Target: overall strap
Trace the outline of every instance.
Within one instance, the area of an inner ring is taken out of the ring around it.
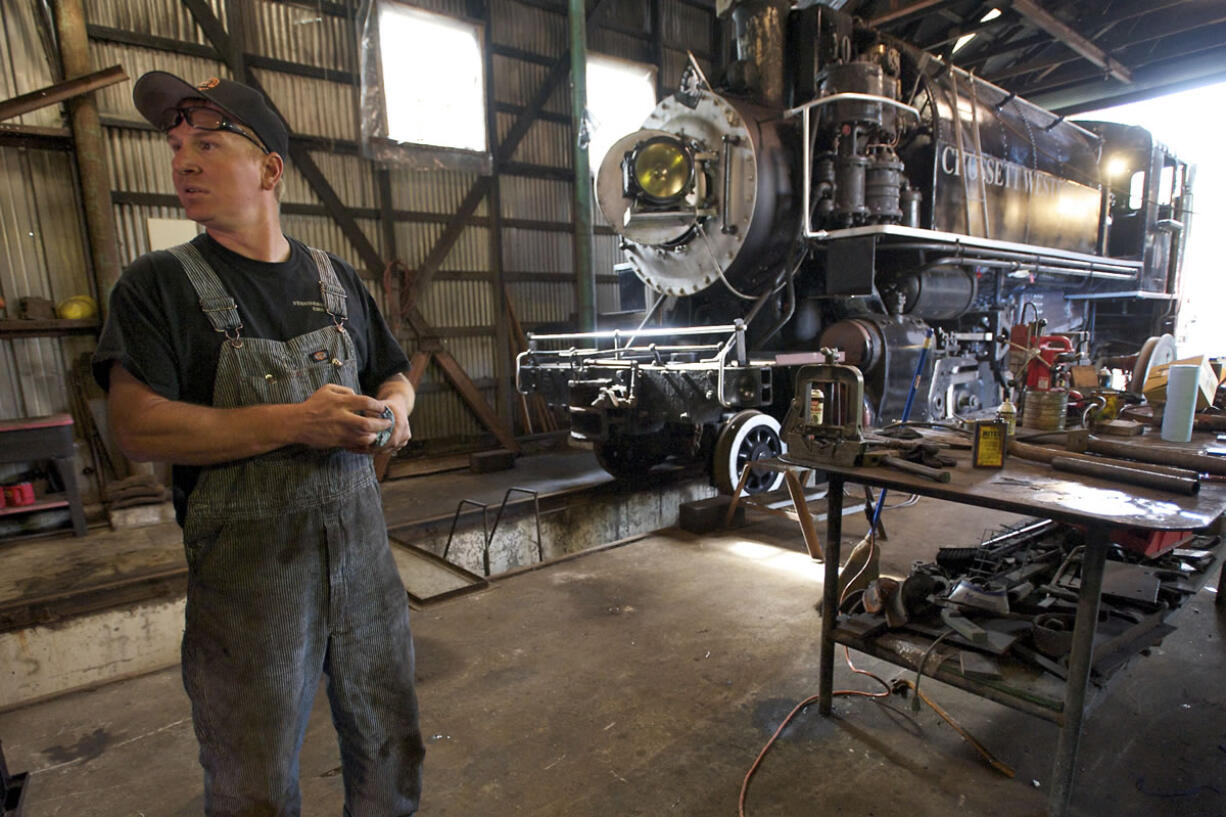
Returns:
[[[241,333],[243,325],[239,316],[236,303],[226,290],[217,275],[195,246],[189,242],[168,249],[179,261],[197,293],[200,307],[215,331],[224,334],[231,345],[238,349],[242,346]]]
[[[315,262],[318,271],[321,294],[325,309],[332,319],[338,331],[344,332],[344,323],[347,319],[346,299],[347,295],[335,272],[329,257],[324,251],[314,248],[309,248],[311,255]]]

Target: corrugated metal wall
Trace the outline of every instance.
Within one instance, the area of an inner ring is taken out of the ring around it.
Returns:
[[[417,306],[490,404],[511,420],[510,371],[499,371],[501,291],[525,328],[572,323],[576,308],[571,256],[572,181],[568,91],[563,80],[512,156],[513,168],[497,177],[499,211],[493,215],[485,200],[475,209]],[[207,0],[210,9],[240,43],[257,76],[296,134],[323,140],[310,154],[367,239],[387,258],[391,256],[379,219],[378,168],[358,152],[357,34],[353,20],[359,3]],[[79,291],[90,279],[68,153],[0,147],[1,242],[0,295],[43,294],[59,298]],[[181,0],[86,0],[94,69],[120,64],[133,79],[148,70],[164,69],[191,81],[230,75]],[[131,104],[131,83],[121,83],[96,94],[106,130],[121,260],[124,265],[148,249],[146,219],[178,217],[169,171],[169,152],[160,136],[147,128]],[[568,27],[565,3],[542,0],[490,0],[488,17],[498,140],[504,136],[546,79],[549,62],[566,52]],[[615,4],[599,29],[589,34],[589,50],[659,65],[663,86],[674,87],[691,48],[707,70],[713,50],[711,14],[702,0],[661,0],[663,47],[654,44],[652,0],[609,0]],[[473,173],[437,170],[425,172],[388,167],[395,253],[410,270],[421,266],[477,178]],[[82,340],[0,341],[0,417],[27,415],[67,408],[62,376],[66,358]],[[286,232],[344,258],[362,273],[385,311],[392,307],[377,280],[292,162],[284,195]],[[5,31],[0,84],[3,99],[53,82],[32,18],[32,2],[0,6]],[[427,372],[413,422],[417,439],[467,437],[484,430],[437,371]],[[600,224],[595,244],[599,310],[616,310],[619,296],[611,266],[621,260],[614,236]],[[20,119],[23,125],[62,126],[60,109],[52,106]],[[472,4],[458,0],[430,0],[415,5],[458,17]],[[41,220],[63,230],[52,249],[26,229]],[[405,323],[401,339],[410,355],[418,344]],[[498,243],[491,241],[491,217],[502,224]],[[490,257],[494,245],[501,246],[501,258]]]
[[[0,144],[0,295],[8,304],[0,318],[17,318],[20,297],[44,297],[56,302],[75,294],[92,294],[86,239],[80,219],[72,158],[66,150],[41,150]],[[79,338],[8,338],[0,334],[0,418],[35,416],[67,409],[66,373],[76,355],[91,348],[90,341]],[[50,85],[55,80],[41,46],[31,4],[0,4],[3,39],[0,43],[0,98],[6,99]],[[63,126],[58,107],[46,107],[9,120],[5,123],[44,129]]]

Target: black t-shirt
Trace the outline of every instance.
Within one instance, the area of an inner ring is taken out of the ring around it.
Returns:
[[[103,389],[108,389],[111,365],[116,361],[163,398],[211,406],[216,368],[224,336],[214,330],[199,306],[199,297],[178,260],[167,251],[156,251],[137,258],[121,277],[112,291],[107,318],[93,360],[94,376]],[[237,302],[243,336],[285,341],[332,324],[322,302],[318,272],[306,246],[290,238],[290,259],[277,263],[258,262],[228,250],[204,233],[191,241],[217,274],[225,290]],[[334,256],[330,256],[335,271],[346,293],[346,328],[356,347],[362,392],[373,395],[383,381],[408,369],[408,361],[355,270]],[[198,467],[174,466],[175,507],[181,524],[186,501],[199,475]]]

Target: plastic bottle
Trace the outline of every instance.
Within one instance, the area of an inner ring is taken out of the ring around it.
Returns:
[[[1006,425],[1006,436],[1011,437],[1015,435],[1017,411],[1015,405],[1006,397],[998,407],[996,415],[996,420],[1003,421]]]
[[[1192,434],[1198,391],[1200,366],[1180,364],[1170,366],[1167,375],[1166,399],[1160,435],[1162,440],[1174,442],[1189,442]]]

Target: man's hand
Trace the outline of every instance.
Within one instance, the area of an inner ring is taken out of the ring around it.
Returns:
[[[378,398],[393,412],[394,424],[390,438],[385,445],[378,449],[368,452],[389,457],[407,444],[411,437],[411,430],[408,419],[415,403],[415,391],[403,374],[397,374],[382,383],[377,394]]]
[[[327,448],[338,447],[359,453],[370,453],[377,434],[392,425],[389,421],[378,416],[383,411],[384,403],[374,398],[356,393],[350,388],[334,384],[325,384],[300,405],[294,437],[296,442],[315,448]]]

